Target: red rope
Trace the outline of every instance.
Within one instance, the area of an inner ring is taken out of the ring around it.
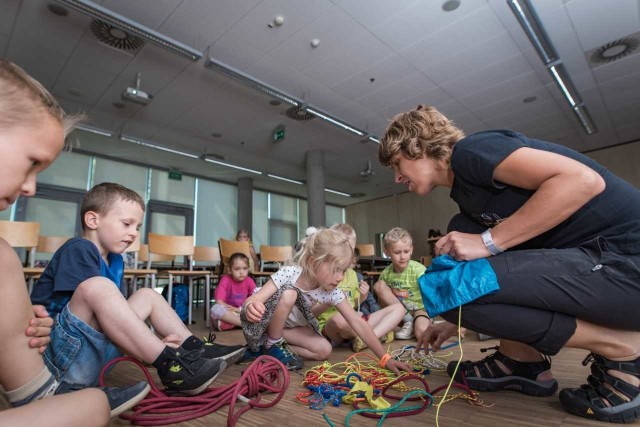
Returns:
[[[104,387],[104,376],[111,366],[121,361],[126,361],[134,363],[140,367],[151,387],[149,394],[134,408],[133,413],[124,413],[119,416],[135,424],[145,426],[157,426],[178,423],[201,417],[216,411],[229,403],[229,411],[227,421],[227,427],[234,427],[241,415],[252,408],[266,408],[276,405],[284,395],[290,380],[289,372],[281,362],[274,358],[267,356],[260,356],[244,370],[239,380],[226,386],[210,388],[199,395],[186,397],[174,397],[168,396],[156,386],[154,381],[149,372],[143,364],[137,360],[129,357],[122,357],[112,360],[103,368],[99,380],[100,385]],[[261,393],[264,391],[277,394],[272,400],[261,402]],[[236,404],[238,400],[247,403],[236,410]]]

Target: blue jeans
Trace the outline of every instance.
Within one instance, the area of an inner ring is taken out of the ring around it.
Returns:
[[[58,380],[88,386],[93,386],[97,385],[100,373],[104,365],[113,359],[122,355],[106,335],[95,330],[73,314],[67,305],[56,317],[54,326],[51,333],[51,341],[45,352],[44,357],[47,367]]]

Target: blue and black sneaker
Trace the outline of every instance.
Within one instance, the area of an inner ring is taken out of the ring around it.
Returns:
[[[250,347],[246,348],[240,361],[240,363],[250,363],[254,361],[255,359],[264,354],[263,348],[264,347],[260,346],[258,351],[252,351]]]
[[[288,370],[297,370],[301,369],[304,365],[304,360],[299,356],[291,349],[283,338],[282,338],[270,347],[266,349],[264,354],[273,357],[277,359],[281,362],[286,366]]]
[[[141,381],[139,383],[117,387],[96,387],[104,392],[107,396],[111,411],[109,416],[115,417],[132,408],[145,398],[150,390],[150,386],[147,382]],[[86,386],[68,383],[66,382],[60,382],[54,394],[57,395],[64,394],[79,390],[86,388]]]

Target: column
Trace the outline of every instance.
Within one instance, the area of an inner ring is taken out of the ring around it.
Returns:
[[[309,226],[326,226],[325,203],[325,197],[324,158],[323,150],[311,150],[306,153],[306,165],[308,213],[308,222]]]

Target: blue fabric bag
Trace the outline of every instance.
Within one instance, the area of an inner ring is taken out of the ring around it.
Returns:
[[[442,313],[475,300],[480,297],[499,291],[499,286],[495,273],[489,262],[483,258],[470,261],[457,261],[448,255],[443,255],[434,259],[423,275],[418,278],[419,286],[425,308],[431,319]]]

